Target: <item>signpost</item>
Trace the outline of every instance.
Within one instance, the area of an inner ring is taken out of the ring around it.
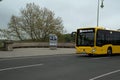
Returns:
[[[53,50],[57,49],[57,42],[58,40],[57,35],[53,34],[50,34],[49,37],[49,46],[51,50]]]

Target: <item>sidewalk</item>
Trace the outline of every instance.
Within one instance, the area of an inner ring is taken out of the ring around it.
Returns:
[[[19,49],[15,49],[12,51],[0,51],[0,58],[8,58],[19,57],[32,56],[46,55],[50,55],[59,54],[71,54],[75,53],[75,48],[58,48],[55,50],[51,50],[48,48],[17,48]]]

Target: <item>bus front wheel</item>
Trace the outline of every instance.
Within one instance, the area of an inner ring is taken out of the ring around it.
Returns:
[[[91,56],[95,56],[92,54],[88,54],[88,56],[93,57]]]
[[[108,56],[111,56],[112,54],[112,48],[108,48],[107,53]]]

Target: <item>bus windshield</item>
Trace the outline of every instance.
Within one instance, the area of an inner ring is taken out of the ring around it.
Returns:
[[[77,42],[76,40],[77,44],[76,42],[77,46],[94,46],[94,36],[95,32],[94,29],[79,29],[77,32]]]

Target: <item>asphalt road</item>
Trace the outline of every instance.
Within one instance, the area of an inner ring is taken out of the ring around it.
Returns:
[[[0,59],[0,80],[120,80],[120,58],[119,54],[118,56],[106,57],[108,56],[96,56],[92,57],[84,56],[77,56],[74,54],[64,54],[60,55],[43,56],[31,57],[13,58],[4,59]]]

